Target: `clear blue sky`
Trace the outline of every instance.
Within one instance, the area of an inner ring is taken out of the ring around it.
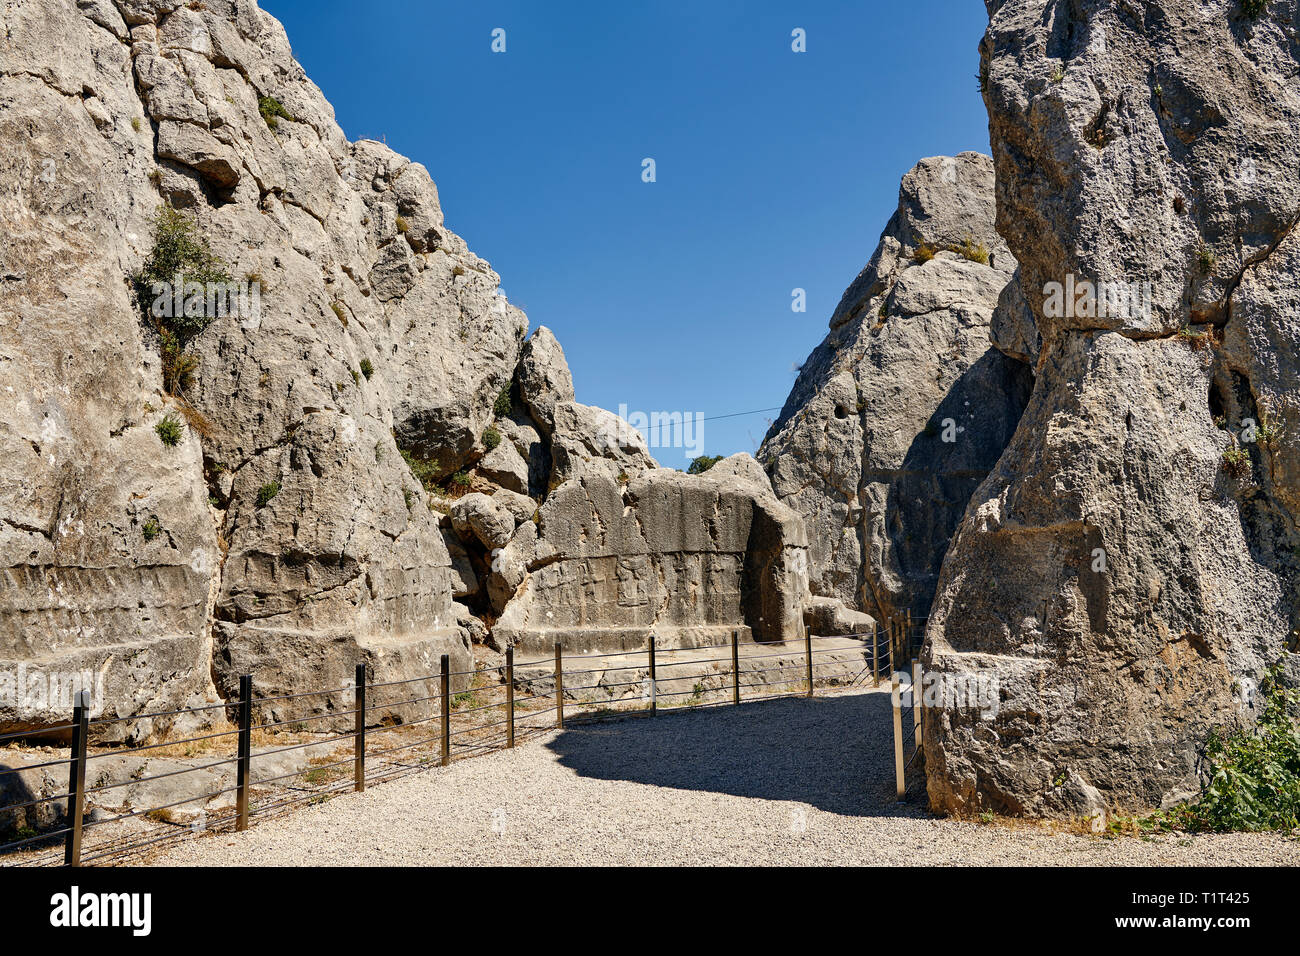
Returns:
[[[838,297],[868,259],[896,202],[899,177],[921,157],[988,148],[987,120],[975,77],[985,12],[978,0],[795,2],[696,0],[629,2],[382,0],[264,0],[261,5],[284,23],[297,58],[330,101],[348,138],[374,137],[427,167],[439,188],[447,224],[502,275],[502,288],[536,325],[552,327],[567,353],[579,401],[607,408],[723,415],[782,405],[794,380],[793,370],[821,340]],[[754,452],[774,412],[704,422],[703,453]],[[687,450],[661,447],[655,455],[666,466],[685,467]],[[791,312],[792,289],[806,289],[807,312]],[[793,29],[806,30],[807,53],[791,51]],[[492,53],[492,30],[506,30],[506,53]],[[657,182],[642,182],[642,159],[655,159]]]

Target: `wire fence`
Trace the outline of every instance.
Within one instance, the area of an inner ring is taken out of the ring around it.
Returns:
[[[666,659],[653,634],[644,650],[565,657],[559,642],[552,656],[520,663],[508,649],[503,666],[454,671],[444,654],[437,673],[379,683],[358,663],[350,686],[258,697],[251,674],[240,677],[238,698],[222,704],[90,720],[90,692],[78,691],[70,723],[0,735],[0,745],[71,732],[66,756],[19,766],[0,765],[0,832],[18,837],[0,846],[0,860],[8,865],[39,866],[119,862],[199,832],[240,832],[257,820],[458,760],[514,747],[521,740],[562,729],[569,723],[814,695],[817,686],[877,686],[892,675],[896,754],[901,761],[905,742],[900,727],[905,718],[917,721],[912,760],[920,746],[919,710],[901,708],[896,660],[912,644],[914,625],[907,621],[866,634],[804,637],[801,646],[740,643],[736,630],[728,643],[673,649]],[[90,749],[91,732],[115,723],[198,714],[228,727],[144,745]],[[25,784],[37,772],[60,774],[66,770],[68,784],[40,797]],[[162,773],[141,774],[146,765],[111,767],[111,757],[167,756]],[[284,718],[276,710],[290,704],[318,711]],[[188,776],[194,787],[176,789],[177,780]],[[193,765],[169,759],[179,750]],[[455,678],[468,689],[452,692]],[[100,806],[88,814],[88,800]]]

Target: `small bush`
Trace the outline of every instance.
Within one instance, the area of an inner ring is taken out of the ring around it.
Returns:
[[[494,426],[489,425],[484,431],[482,435],[482,442],[487,451],[492,451],[500,445],[502,438],[500,431]]]
[[[452,475],[451,482],[454,487],[462,489],[467,488],[471,485],[471,479],[467,472],[461,470]]]
[[[145,523],[142,528],[143,537],[146,542],[152,541],[162,531],[158,521],[154,518],[150,518]]]
[[[990,265],[990,251],[983,243],[975,242],[970,236],[960,243],[949,248],[950,250],[968,260],[986,265]]]
[[[138,117],[132,117],[131,122],[132,129],[136,132],[140,131],[142,126],[141,121]]]
[[[277,130],[281,117],[292,122],[294,118],[276,98],[269,96],[261,96],[258,101],[258,110],[268,127],[273,130]]]
[[[277,481],[271,481],[261,486],[258,491],[256,501],[258,509],[264,507],[281,491],[281,484]]]
[[[396,218],[396,228],[398,233],[403,235],[409,232],[410,227],[408,222],[402,215],[398,214]]]
[[[180,421],[174,416],[169,414],[161,421],[155,425],[155,430],[161,442],[168,447],[174,447],[178,445],[183,437],[183,427]]]
[[[1197,803],[1176,809],[1164,822],[1184,829],[1219,832],[1244,831],[1293,830],[1300,826],[1300,726],[1291,715],[1300,700],[1296,690],[1283,686],[1283,671],[1287,655],[1267,671],[1260,685],[1261,712],[1254,729],[1225,734],[1217,731],[1210,735],[1205,754],[1210,777]]]
[[[1266,12],[1268,0],[1241,0],[1241,11],[1244,16],[1249,19],[1257,19]]]
[[[194,221],[168,206],[159,206],[153,220],[154,245],[143,266],[132,278],[142,316],[159,333],[164,390],[173,395],[179,395],[188,387],[197,362],[186,350],[188,343],[205,329],[213,317],[205,315],[188,315],[154,316],[152,308],[155,286],[165,284],[170,287],[179,277],[181,282],[224,283],[231,281],[223,262],[213,254],[205,239],[197,235]]]
[[[1209,340],[1209,333],[1204,331],[1193,331],[1190,326],[1186,326],[1179,330],[1178,338],[1186,343],[1195,350],[1200,350],[1206,345]]]
[[[336,301],[331,303],[331,309],[339,320],[342,326],[346,328],[348,325],[348,320],[346,312],[341,303]]]
[[[1235,478],[1244,478],[1250,474],[1251,468],[1250,456],[1246,450],[1234,446],[1225,450],[1222,455],[1223,469]]]
[[[368,380],[371,378],[374,372],[374,367],[370,360],[367,358],[360,361],[360,373]]]
[[[436,480],[441,469],[439,461],[420,459],[407,449],[401,448],[399,450],[412,475],[427,492],[436,493]],[[380,447],[377,443],[377,452]]]
[[[705,473],[721,460],[723,456],[712,456],[705,455],[694,458],[688,467],[687,473],[693,475]]]
[[[934,258],[937,251],[934,247],[927,243],[920,243],[913,252],[913,260],[919,264],[923,264],[930,261]]]
[[[1202,271],[1208,273],[1212,272],[1217,262],[1217,258],[1212,250],[1206,244],[1201,244],[1196,251],[1196,261]]]
[[[510,393],[510,386],[508,383],[500,392],[494,402],[494,414],[498,417],[503,417],[509,415],[511,410],[512,405]]]

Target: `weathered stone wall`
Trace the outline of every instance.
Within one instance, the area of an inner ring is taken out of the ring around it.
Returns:
[[[807,543],[801,518],[772,497],[761,471],[749,456],[734,456],[703,475],[691,476],[668,469],[647,470],[624,483],[597,473],[567,480],[550,495],[540,509],[537,531],[507,547],[505,560],[519,559],[528,572],[494,631],[499,641],[545,653],[559,640],[570,653],[642,648],[653,633],[661,647],[686,647],[725,642],[734,628],[761,642],[798,638],[806,586]]]
[[[928,787],[935,809],[1066,815],[1158,805],[1197,791],[1202,747],[1212,727],[1253,720],[1258,678],[1294,637],[1300,618],[1300,547],[1296,439],[1300,423],[1297,218],[1300,214],[1300,56],[1294,5],[1271,3],[1253,20],[1236,5],[1158,0],[1143,4],[990,2],[991,22],[982,51],[998,185],[998,226],[1020,263],[1022,310],[1001,336],[1036,354],[1037,384],[1015,437],[971,502],[945,561],[928,633],[929,667],[938,674],[994,674],[1001,688],[996,713],[937,707],[925,711]],[[1102,315],[1083,298],[1056,310],[1050,283],[1150,283],[1150,308]],[[1245,421],[1266,415],[1281,434],[1252,441]]]
[[[347,143],[325,99],[294,60],[281,25],[249,0],[187,5],[175,0],[29,0],[5,7],[0,68],[0,356],[0,567],[0,660],[62,673],[90,666],[104,672],[108,713],[174,708],[198,694],[232,690],[239,672],[250,668],[265,694],[341,684],[358,658],[370,659],[381,677],[405,676],[447,652],[468,663],[468,634],[451,602],[450,559],[437,523],[396,442],[446,476],[477,456],[496,394],[510,383],[527,328],[526,318],[500,295],[497,275],[444,226],[436,191],[425,169],[375,142]],[[182,397],[197,412],[178,447],[163,447],[153,426],[184,409],[162,390],[158,338],[136,305],[128,279],[151,251],[153,214],[164,202],[191,217],[233,277],[261,282],[261,314],[218,318],[192,344],[197,368]],[[20,707],[0,710],[0,727],[50,720]],[[259,112],[259,97],[275,97],[290,116],[271,125]],[[275,483],[279,493],[259,504],[259,492]]]
[[[811,583],[814,593],[839,599],[882,620],[927,615],[944,553],[970,496],[1004,449],[1024,407],[1033,378],[1028,368],[990,345],[990,323],[1016,263],[994,230],[993,169],[988,156],[967,153],[923,160],[901,180],[899,206],[868,265],[846,291],[830,322],[831,332],[805,362],[791,394],[759,451],[778,496],[806,519],[811,541]]]

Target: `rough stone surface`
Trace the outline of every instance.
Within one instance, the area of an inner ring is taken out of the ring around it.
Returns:
[[[624,483],[603,474],[589,474],[562,483],[541,506],[538,527],[526,522],[502,556],[520,563],[524,574],[495,631],[499,641],[545,651],[559,639],[570,652],[640,648],[652,632],[666,648],[721,642],[738,626],[758,641],[788,640],[799,636],[806,587],[807,540],[801,518],[751,481],[726,472],[693,476],[667,469],[646,471]],[[504,583],[511,584],[520,572],[511,568]]]
[[[554,424],[552,436],[552,464],[550,483],[553,487],[572,478],[601,476],[625,482],[632,476],[659,466],[648,450],[644,437],[620,417],[606,410],[570,401],[556,404],[554,411]]]
[[[1295,450],[1300,418],[1296,276],[1300,274],[1300,93],[1295,82],[1300,66],[1294,11],[1274,2],[1252,20],[1235,5],[1163,0],[1135,4],[994,2],[982,51],[998,185],[998,226],[1020,263],[1020,285],[1040,340],[1035,391],[1010,446],[971,502],[946,559],[927,636],[930,668],[937,673],[992,675],[1001,689],[996,714],[941,706],[925,710],[928,789],[934,808],[1073,816],[1092,804],[1109,810],[1156,806],[1198,790],[1199,754],[1212,727],[1253,719],[1258,679],[1300,625],[1300,467]],[[1050,284],[1150,282],[1150,308],[1103,314],[1082,297],[1069,309],[1055,309]],[[1270,442],[1246,440],[1244,420],[1266,415],[1282,433]],[[1227,468],[1223,453],[1236,445],[1249,455],[1238,475]]]
[[[466,631],[453,620],[451,560],[433,515],[393,439],[445,476],[475,456],[497,393],[511,381],[527,330],[526,318],[500,295],[498,276],[444,225],[437,192],[425,169],[373,141],[347,142],[324,98],[296,63],[281,25],[249,0],[210,0],[206,4],[32,0],[5,8],[0,86],[0,293],[0,659],[8,670],[23,661],[51,675],[100,674],[109,715],[171,709],[198,693],[231,693],[241,670],[251,670],[264,694],[339,685],[360,658],[375,663],[378,678],[404,676],[446,651],[466,660]],[[201,416],[174,449],[161,446],[153,426],[183,411],[162,389],[158,340],[136,306],[127,279],[150,253],[153,215],[164,200],[184,209],[235,279],[255,276],[262,282],[261,314],[218,318],[190,346],[198,366],[183,396]],[[64,707],[21,706],[0,711],[0,729],[66,719]],[[290,115],[272,129],[259,113],[259,97],[275,97]]]
[[[791,393],[759,452],[778,496],[806,519],[810,540],[810,581],[814,594],[835,598],[880,620],[927,614],[943,556],[968,499],[1006,446],[1027,399],[1032,379],[1029,369],[990,346],[990,320],[1016,263],[994,230],[993,169],[988,156],[965,154],[923,160],[901,180],[899,208],[890,221],[870,262],[845,293],[832,318],[830,333],[806,361]],[[988,265],[948,250],[964,245],[972,255],[987,254]]]
[[[524,346],[516,378],[521,400],[546,435],[553,431],[555,406],[563,402],[573,402],[575,398],[573,382],[562,348],[549,328],[540,326]]]

